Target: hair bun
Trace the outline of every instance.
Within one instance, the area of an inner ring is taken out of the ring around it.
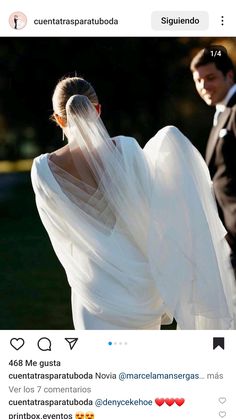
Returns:
[[[88,98],[86,96],[78,94],[74,94],[76,95],[72,95],[68,100],[66,104],[66,111],[68,108],[72,108],[76,106],[83,106],[90,102]]]
[[[75,116],[79,116],[84,118],[91,119],[97,118],[97,114],[96,110],[94,106],[90,101],[87,96],[83,95],[75,94],[77,95],[72,95],[68,100],[66,104],[66,109],[67,117],[69,117],[69,115]]]

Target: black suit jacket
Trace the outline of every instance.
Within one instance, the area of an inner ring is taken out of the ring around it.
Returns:
[[[236,93],[230,100],[224,112],[220,114],[218,121],[217,126],[212,128],[209,138],[206,151],[206,159],[212,179],[220,217],[228,233],[227,239],[234,253],[236,253]]]

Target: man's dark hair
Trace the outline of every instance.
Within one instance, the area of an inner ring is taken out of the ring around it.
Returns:
[[[214,63],[217,69],[220,70],[225,76],[230,70],[234,71],[234,67],[232,61],[228,55],[226,50],[224,47],[220,46],[213,45],[199,51],[192,60],[190,66],[191,71],[194,72],[198,67],[206,65],[212,63]]]

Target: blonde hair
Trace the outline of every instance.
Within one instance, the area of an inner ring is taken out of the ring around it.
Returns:
[[[99,103],[97,95],[94,89],[91,84],[82,78],[78,77],[68,77],[59,81],[54,91],[52,99],[53,105],[54,114],[56,114],[63,118],[67,122],[66,107],[66,103],[70,97],[77,94],[86,96],[90,101],[94,105],[98,105]],[[53,116],[52,119],[56,119]]]

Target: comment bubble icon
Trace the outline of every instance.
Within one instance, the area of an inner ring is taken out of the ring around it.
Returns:
[[[51,343],[50,339],[47,338],[47,337],[43,337],[39,339],[37,343],[38,347],[41,351],[51,351]]]

